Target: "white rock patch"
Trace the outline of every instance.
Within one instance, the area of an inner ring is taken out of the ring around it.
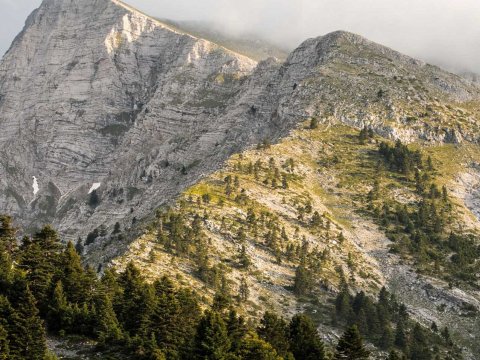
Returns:
[[[33,178],[33,185],[32,183],[33,190],[33,194],[36,195],[38,193],[39,189],[39,187],[37,179],[34,175]]]
[[[98,189],[101,185],[101,183],[94,183],[91,187],[88,193],[89,194]]]

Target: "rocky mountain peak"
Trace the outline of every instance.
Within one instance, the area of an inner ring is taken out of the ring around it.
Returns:
[[[230,155],[265,140],[274,141],[287,134],[301,120],[313,117],[336,120],[357,127],[368,125],[384,136],[405,139],[423,138],[431,141],[476,140],[473,120],[468,131],[454,134],[441,118],[432,130],[429,122],[407,120],[421,118],[438,99],[452,102],[478,99],[480,91],[473,83],[351,33],[339,31],[305,41],[283,63],[270,59],[260,63],[209,41],[196,37],[150,17],[117,0],[46,0],[29,18],[24,29],[0,63],[0,122],[3,131],[0,135],[0,207],[20,219],[27,230],[51,221],[67,240],[85,240],[89,233],[111,228],[117,222],[128,232],[137,230],[139,221],[152,215],[155,209],[170,202],[185,188],[220,167]],[[105,236],[104,242],[112,244],[111,249],[100,241],[91,251],[105,253],[122,251]],[[34,179],[39,191],[33,191]]]

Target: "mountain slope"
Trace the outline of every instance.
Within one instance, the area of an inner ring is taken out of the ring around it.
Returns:
[[[111,263],[121,271],[130,260],[138,265],[147,277],[154,279],[168,273],[181,284],[191,286],[210,299],[219,285],[209,279],[208,273],[218,271],[227,277],[232,294],[241,293],[242,284],[248,283],[250,300],[240,305],[247,316],[257,318],[263,311],[272,309],[287,316],[303,310],[314,317],[322,332],[333,338],[339,333],[330,323],[332,309],[328,305],[330,298],[340,290],[343,275],[351,289],[376,294],[384,284],[403,302],[414,317],[428,327],[434,322],[440,327],[448,327],[455,340],[464,347],[464,358],[473,359],[478,352],[478,314],[480,310],[480,299],[477,263],[477,281],[462,281],[463,274],[455,275],[450,253],[439,269],[431,267],[430,260],[418,261],[415,254],[404,254],[396,250],[402,242],[391,237],[389,227],[373,215],[367,200],[378,175],[381,158],[378,149],[381,138],[375,137],[363,144],[356,129],[333,122],[331,117],[329,123],[312,130],[306,122],[276,145],[249,150],[231,158],[224,168],[187,190],[175,205],[173,215],[182,217],[186,223],[200,221],[205,243],[187,237],[181,251],[174,237],[165,240],[164,234],[169,225],[170,210],[162,209],[143,235],[133,242],[126,253]],[[421,148],[425,156],[430,156],[438,174],[434,180],[437,186],[447,185],[454,209],[448,216],[452,219],[449,228],[457,234],[473,232],[479,240],[480,218],[471,212],[468,203],[455,194],[459,178],[480,155],[479,147],[472,145],[457,147],[435,145]],[[413,207],[417,204],[418,194],[404,178],[388,168],[381,166],[380,201],[393,201]],[[312,279],[311,289],[304,293],[297,292],[298,271],[304,261]],[[426,252],[435,252],[434,247],[427,247]]]
[[[474,83],[342,30],[303,42],[283,63],[272,58],[258,62],[216,44],[182,32],[115,0],[46,0],[30,17],[0,64],[0,209],[16,217],[27,234],[45,222],[52,222],[66,240],[78,241],[86,261],[100,270],[113,264],[120,268],[133,259],[151,279],[167,274],[201,291],[208,303],[222,279],[236,291],[245,281],[252,291],[242,311],[253,319],[270,307],[289,315],[306,309],[333,338],[338,330],[330,325],[331,300],[346,280],[351,289],[375,293],[386,284],[418,320],[428,327],[432,321],[451,328],[455,338],[465,349],[465,357],[473,360],[478,352],[479,274],[477,257],[480,204],[479,138],[480,116],[480,87]],[[391,143],[380,153],[380,142],[400,139],[411,146],[398,145],[397,152],[409,159],[407,168],[400,169]],[[172,226],[186,231],[170,238]],[[418,160],[415,150],[420,150],[424,160]],[[303,284],[294,282],[299,273]]]
[[[111,229],[117,220],[127,230],[139,219],[149,216],[154,208],[173,199],[185,186],[194,182],[202,175],[216,169],[230,154],[265,138],[273,140],[287,133],[298,121],[311,116],[334,114],[342,122],[359,126],[369,123],[386,136],[456,142],[460,136],[475,142],[477,126],[472,108],[444,109],[445,104],[478,99],[479,89],[455,76],[402,55],[350,33],[338,32],[306,41],[282,65],[270,59],[256,66],[256,62],[204,40],[183,34],[117,1],[97,0],[70,2],[47,0],[32,15],[0,65],[1,123],[4,129],[0,144],[3,153],[1,205],[7,211],[20,217],[27,228],[33,228],[41,222],[53,222],[68,239],[76,239],[103,225]],[[88,205],[92,184],[99,184],[97,203]],[[40,191],[34,194],[32,190],[32,176],[39,183]]]

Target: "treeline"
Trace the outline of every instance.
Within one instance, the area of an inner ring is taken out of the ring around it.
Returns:
[[[476,274],[480,271],[480,264],[477,260],[480,256],[479,239],[473,234],[463,232],[454,226],[455,214],[451,211],[454,207],[448,196],[448,190],[444,185],[440,190],[435,183],[435,171],[430,156],[426,161],[419,151],[412,151],[398,140],[395,145],[391,146],[386,143],[380,143],[379,150],[389,168],[405,175],[406,185],[412,187],[418,196],[418,200],[409,204],[402,204],[395,200],[382,196],[381,176],[375,179],[372,189],[368,195],[368,208],[380,222],[385,229],[388,237],[394,242],[391,250],[406,257],[413,258],[420,270],[439,275],[452,282],[461,281],[467,282],[471,285],[478,287]]]
[[[31,237],[24,237],[18,247],[15,230],[9,217],[0,215],[0,359],[55,359],[46,349],[46,333],[55,334],[59,336],[78,335],[95,340],[98,344],[96,351],[100,351],[105,358],[121,356],[138,359],[256,359],[260,360],[303,359],[328,359],[326,348],[311,319],[304,315],[296,315],[288,322],[271,313],[266,313],[258,326],[250,324],[243,317],[238,315],[230,303],[225,301],[221,293],[216,295],[212,306],[203,311],[196,295],[191,290],[178,288],[166,277],[151,283],[146,282],[139,270],[130,262],[122,273],[107,269],[100,279],[91,268],[82,266],[80,257],[71,242],[65,247],[61,245],[57,234],[49,225]],[[335,359],[368,359],[369,353],[364,347],[358,328],[349,327],[339,342],[334,355]],[[176,227],[175,222],[164,226]]]
[[[332,321],[337,325],[357,326],[364,336],[379,348],[390,353],[389,360],[403,359],[410,360],[462,359],[461,351],[452,341],[448,328],[439,329],[434,322],[429,329],[423,327],[409,317],[406,307],[397,301],[395,297],[383,287],[376,300],[361,292],[352,296],[344,284],[335,301],[335,311]]]

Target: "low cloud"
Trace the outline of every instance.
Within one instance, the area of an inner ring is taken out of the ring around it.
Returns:
[[[128,0],[131,4],[155,16],[183,20],[203,20],[217,23],[228,31],[236,33],[255,32],[280,45],[292,49],[307,38],[317,36],[340,29],[354,32],[407,54],[445,67],[451,70],[480,72],[480,1],[476,0],[297,0],[177,0],[173,2],[169,0]]]
[[[351,31],[410,55],[447,68],[454,71],[472,71],[480,73],[480,1],[476,0],[298,0],[168,0],[126,0],[126,2],[153,16],[178,20],[191,20],[211,22],[233,34],[255,33],[285,48],[293,49],[305,39],[341,29]],[[20,29],[28,12],[39,4],[40,0],[0,0],[3,11],[0,17],[0,52],[7,49],[14,36]]]

